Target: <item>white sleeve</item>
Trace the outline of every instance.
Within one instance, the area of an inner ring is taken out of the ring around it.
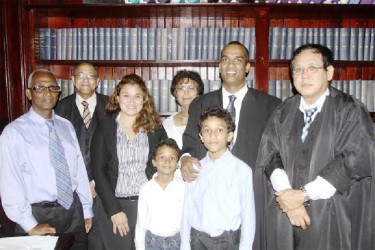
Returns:
[[[277,192],[287,189],[291,189],[291,185],[289,181],[288,177],[285,171],[281,169],[277,168],[272,173],[270,177],[270,180],[274,190]]]
[[[305,189],[308,194],[312,200],[325,199],[331,198],[335,193],[336,191],[335,187],[331,185],[328,181],[323,178],[319,176],[317,176],[317,178],[313,181],[305,185]]]

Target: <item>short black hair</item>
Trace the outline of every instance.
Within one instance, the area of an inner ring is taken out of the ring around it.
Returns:
[[[199,131],[201,131],[202,127],[202,123],[210,117],[215,117],[224,120],[227,125],[227,128],[228,132],[234,132],[236,126],[232,116],[226,109],[223,109],[216,106],[217,107],[212,107],[205,110],[200,116],[199,122],[198,127],[199,125]]]
[[[313,50],[313,53],[320,54],[322,55],[323,67],[325,70],[334,63],[334,59],[332,51],[327,47],[319,44],[306,44],[299,47],[293,52],[292,57],[290,61],[290,70],[294,69],[293,68],[293,64],[296,57],[297,56],[304,51],[309,49]]]
[[[187,78],[192,80],[197,83],[197,90],[198,96],[203,94],[204,90],[204,85],[202,80],[201,77],[198,72],[194,71],[186,70],[182,70],[178,71],[174,77],[173,76],[172,83],[170,89],[172,96],[175,96],[176,87],[179,83],[181,79]]]
[[[246,60],[249,60],[249,51],[246,46],[241,43],[238,41],[231,41],[228,43],[222,48],[220,56],[222,57],[222,54],[225,48],[226,49],[228,46],[233,45],[237,45],[243,47],[243,48],[245,51],[246,56]]]
[[[158,149],[162,147],[163,146],[167,146],[174,149],[177,153],[178,159],[181,157],[181,151],[177,144],[177,143],[174,139],[170,138],[169,138],[158,142],[155,146],[152,153],[152,159],[156,160],[156,156]]]

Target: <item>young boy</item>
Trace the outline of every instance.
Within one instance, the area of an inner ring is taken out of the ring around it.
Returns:
[[[199,124],[200,137],[208,152],[206,156],[200,161],[202,168],[198,178],[193,182],[186,184],[185,191],[185,199],[181,231],[181,249],[220,249],[224,250],[237,249],[242,249],[247,250],[252,249],[255,231],[255,210],[251,168],[245,163],[234,156],[227,148],[233,138],[233,134],[235,127],[232,117],[228,111],[220,108],[215,107],[209,109],[202,113]]]
[[[175,140],[171,139],[166,139],[157,144],[152,154],[152,162],[157,171],[154,175],[152,179],[143,186],[140,191],[138,205],[138,212],[135,236],[136,249],[154,249],[179,250],[181,241],[179,232],[180,230],[183,204],[184,190],[185,185],[181,177],[174,176],[177,168],[179,159],[181,152]]]

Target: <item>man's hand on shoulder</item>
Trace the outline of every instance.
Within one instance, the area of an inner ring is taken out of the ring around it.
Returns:
[[[56,229],[48,224],[37,224],[34,228],[29,231],[28,233],[30,236],[39,235],[55,235],[56,233]]]
[[[193,181],[198,177],[199,173],[201,170],[201,166],[198,159],[194,157],[186,155],[181,158],[181,173],[184,180],[189,182]]]

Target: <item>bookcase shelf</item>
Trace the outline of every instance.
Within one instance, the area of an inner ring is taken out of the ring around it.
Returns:
[[[26,56],[26,73],[38,68],[48,68],[57,72],[58,77],[65,78],[71,74],[73,66],[77,64],[82,60],[41,60],[37,58],[34,41],[39,28],[61,29],[78,28],[135,28],[139,29],[148,28],[163,29],[176,28],[180,29],[209,28],[253,28],[255,38],[251,44],[244,44],[249,48],[253,46],[254,55],[251,61],[254,87],[266,93],[271,93],[272,81],[283,81],[289,86],[290,78],[288,73],[289,61],[289,55],[282,58],[273,57],[272,50],[274,36],[273,29],[278,27],[291,30],[298,28],[306,29],[308,33],[318,28],[319,35],[329,28],[343,30],[348,28],[355,30],[359,28],[375,30],[375,5],[290,4],[240,3],[220,3],[214,4],[206,3],[192,4],[188,3],[182,4],[82,4],[80,0],[73,0],[45,1],[24,0],[23,9],[26,17],[24,25],[30,29],[22,31],[26,38],[24,51]],[[203,60],[197,58],[192,60],[83,60],[90,62],[99,67],[99,72],[105,75],[102,79],[119,79],[122,73],[135,73],[140,74],[147,80],[168,78],[170,81],[176,71],[183,68],[196,69],[205,78],[216,82],[219,78],[218,68],[219,58],[212,60]],[[372,87],[375,80],[375,60],[342,60],[335,55],[336,62],[334,66],[337,70],[334,76],[335,81],[347,81],[351,80],[364,81]],[[190,41],[186,40],[184,46],[189,46]],[[209,40],[210,44],[217,42]],[[277,51],[283,51],[282,47]],[[342,41],[340,36],[337,40]],[[295,49],[289,48],[290,52]]]

